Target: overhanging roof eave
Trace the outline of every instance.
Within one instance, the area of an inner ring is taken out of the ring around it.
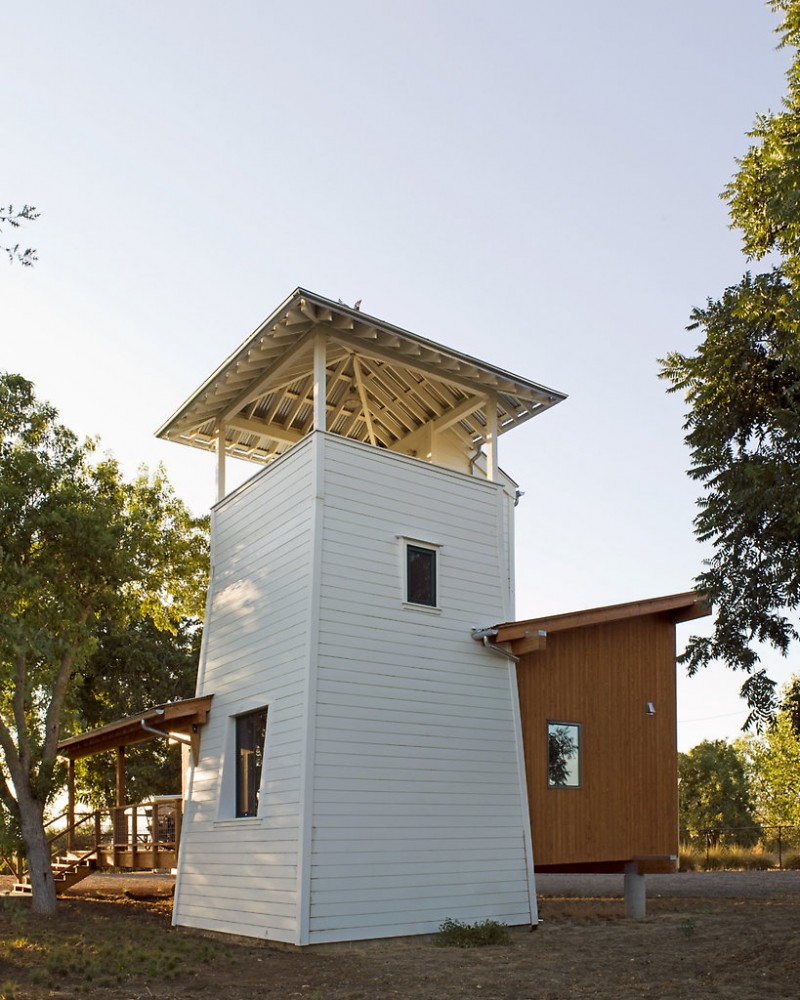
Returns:
[[[567,613],[495,625],[497,633],[493,640],[498,643],[521,638],[535,630],[550,633],[614,622],[649,615],[660,615],[666,617],[675,624],[711,614],[711,606],[706,596],[695,591]]]
[[[451,372],[454,381],[472,381],[476,393],[496,391],[499,396],[519,398],[527,412],[520,412],[501,429],[501,433],[567,398],[566,394],[531,381],[465,354],[460,353],[365,313],[363,313],[298,286],[172,415],[156,432],[157,437],[192,444],[186,437],[195,428],[216,419],[212,406],[203,407],[204,398],[223,386],[228,375],[247,361],[256,341],[278,325],[292,310],[307,308],[307,304],[345,318],[362,329],[366,327],[392,337],[398,338],[406,344],[434,354],[451,364],[476,370],[478,374],[471,379],[458,372]],[[397,364],[415,369],[414,359],[398,351]],[[481,384],[480,378],[495,379],[505,384],[497,390]],[[446,381],[450,369],[443,368],[438,377]],[[364,355],[369,354],[369,341],[364,338]],[[226,403],[222,399],[217,416],[224,412]],[[331,331],[331,336],[340,331],[336,328]],[[254,371],[253,380],[257,380],[259,374]],[[352,333],[354,339],[360,339],[357,333]]]
[[[207,695],[201,697],[159,705],[138,714],[121,719],[60,741],[57,748],[58,755],[74,760],[115,749],[119,747],[133,745],[153,738],[155,734],[143,728],[142,723],[154,729],[158,729],[166,735],[170,732],[188,733],[193,726],[200,726],[205,723],[214,695]]]

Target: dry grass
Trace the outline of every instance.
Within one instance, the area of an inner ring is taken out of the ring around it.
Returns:
[[[25,901],[7,900],[0,910],[0,998],[7,1000],[42,1000],[53,997],[94,996],[107,1000],[154,997],[184,1000],[207,997],[222,1000],[378,1000],[385,997],[424,1000],[564,1000],[573,996],[625,1000],[643,997],[742,1000],[758,997],[797,998],[800,979],[800,953],[796,946],[800,896],[787,894],[758,899],[661,897],[650,899],[647,921],[626,921],[621,898],[542,898],[542,924],[535,934],[515,928],[511,945],[466,950],[438,948],[433,941],[403,941],[324,952],[288,952],[195,937],[169,928],[169,898],[132,899],[121,893],[62,901],[55,920],[33,919]],[[774,880],[780,876],[753,874],[752,878]]]

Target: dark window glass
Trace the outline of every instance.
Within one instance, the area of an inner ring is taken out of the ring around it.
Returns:
[[[437,602],[436,587],[436,554],[435,550],[409,545],[407,547],[407,602],[435,607]]]
[[[267,708],[236,718],[236,817],[256,816],[257,812],[266,734]]]
[[[581,784],[581,776],[580,725],[567,723],[548,722],[548,786],[552,788],[578,788]]]

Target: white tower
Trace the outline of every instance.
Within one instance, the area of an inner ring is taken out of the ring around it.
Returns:
[[[174,914],[176,924],[302,945],[432,932],[448,917],[522,924],[537,921],[515,670],[507,657],[472,640],[473,628],[513,618],[513,512],[516,486],[497,468],[497,436],[563,399],[563,395],[298,288],[159,431],[159,436],[217,452],[219,499],[212,516],[212,569],[197,692],[215,698],[187,788]],[[225,495],[225,454],[266,465],[240,488]]]

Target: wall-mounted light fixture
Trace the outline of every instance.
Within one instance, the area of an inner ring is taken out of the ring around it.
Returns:
[[[649,717],[655,715],[655,708],[652,702],[648,701],[646,704],[646,713]]]

